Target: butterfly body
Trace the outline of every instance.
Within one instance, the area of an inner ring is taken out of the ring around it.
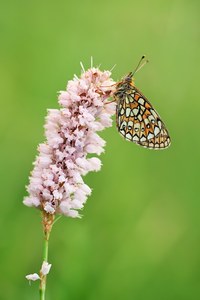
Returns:
[[[116,90],[114,94],[114,99],[117,103],[116,108],[116,122],[119,133],[127,140],[134,142],[138,145],[148,148],[153,149],[162,149],[167,148],[170,144],[170,138],[167,130],[159,115],[158,114],[147,99],[144,96],[135,86],[133,80],[133,73],[131,72],[119,82],[116,86]]]

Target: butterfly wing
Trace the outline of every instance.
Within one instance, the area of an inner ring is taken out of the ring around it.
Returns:
[[[141,146],[152,149],[162,149],[167,148],[170,144],[170,138],[167,130],[159,115],[158,114],[149,102],[136,87],[134,87],[127,91],[117,95],[117,100],[116,117],[117,127],[120,134],[128,140],[132,141]]]

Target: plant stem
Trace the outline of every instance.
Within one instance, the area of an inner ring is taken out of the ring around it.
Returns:
[[[44,275],[40,274],[41,281],[40,282],[40,300],[45,300],[46,283],[46,275]],[[43,261],[44,261],[48,262],[48,246],[49,236],[47,239],[45,236],[44,243],[43,259]]]
[[[54,217],[53,215],[48,214],[45,212],[43,212],[43,223],[44,237],[44,241],[43,258],[43,262],[48,262],[48,246],[50,234],[52,228]],[[40,285],[39,289],[40,295],[40,300],[45,300],[46,284],[46,279],[47,275],[43,275],[41,271],[40,272]]]

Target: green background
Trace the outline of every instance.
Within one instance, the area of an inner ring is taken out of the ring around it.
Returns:
[[[127,1],[62,1],[1,1],[0,16],[0,52],[1,128],[1,182],[0,255],[0,299],[5,300],[9,299],[32,300],[38,299],[38,282],[33,283],[30,287],[24,275],[39,271],[42,259],[42,235],[40,213],[35,209],[26,208],[22,202],[38,144],[44,140],[43,126],[47,108],[57,108],[57,91],[64,89],[67,81],[80,73],[80,60],[87,69],[90,65],[90,55],[94,56],[94,65],[101,65],[101,69],[111,69],[113,65],[117,64],[112,76],[116,81],[134,68],[142,54],[146,54],[151,62],[136,75],[136,84],[160,113],[170,132],[172,140],[172,146],[164,151],[155,151],[144,149],[123,140],[119,135],[114,125],[100,134],[107,142],[106,151],[101,157],[103,164],[101,172],[89,174],[84,180],[94,190],[83,211],[84,218],[80,219],[61,218],[54,228],[51,236],[49,261],[54,265],[48,277],[47,300],[100,300],[104,299],[127,300],[192,300],[200,299],[200,224],[199,169],[200,152],[199,131],[199,50],[200,42],[199,1],[173,0],[165,1],[153,0]]]

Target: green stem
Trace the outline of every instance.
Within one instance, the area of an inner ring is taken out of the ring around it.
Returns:
[[[45,300],[46,284],[46,277],[48,276],[41,274],[40,275],[41,279],[40,284],[40,300]],[[45,236],[44,243],[43,258],[43,262],[48,262],[48,248],[49,234]]]
[[[49,237],[50,233],[45,239],[44,244],[44,248],[43,259],[44,261],[48,261],[48,245]]]
[[[52,227],[54,219],[54,216],[47,214],[44,211],[43,213],[43,221],[44,237],[44,241],[43,258],[43,262],[48,262],[48,247],[50,234]],[[39,290],[40,296],[40,300],[45,300],[46,284],[47,275],[42,274],[41,270],[40,272],[40,285]]]

